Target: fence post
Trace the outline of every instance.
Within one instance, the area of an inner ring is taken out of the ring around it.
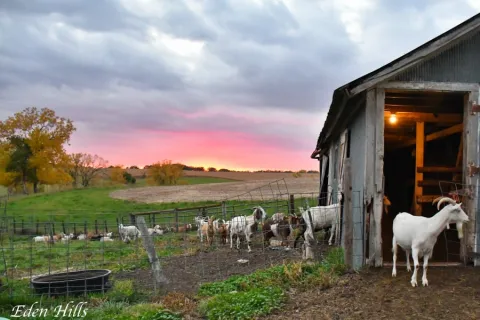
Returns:
[[[155,218],[156,214],[153,214],[152,217],[153,227],[155,227],[156,223]]]
[[[175,223],[176,231],[178,234],[179,226],[179,216],[177,208],[174,209],[175,217]]]
[[[289,214],[294,214],[295,212],[295,202],[294,195],[292,194],[290,194],[289,199]]]
[[[38,236],[39,232],[39,221],[37,218],[36,223],[36,233]]]
[[[223,219],[226,220],[227,211],[226,202],[224,201],[223,200],[221,204],[222,216],[223,214]]]
[[[88,222],[84,221],[84,233],[86,236],[88,232],[87,231],[87,223]]]
[[[51,222],[52,230],[52,234],[55,235],[56,234],[55,229],[55,223],[53,222]]]
[[[135,225],[136,219],[135,220],[135,215],[134,215],[131,213],[129,214],[130,218],[130,223],[131,225]]]
[[[25,230],[24,225],[24,219],[22,219],[21,222],[21,234],[24,234]]]
[[[108,233],[108,229],[107,222],[105,219],[104,221],[105,233]]]
[[[343,183],[344,197],[343,211],[344,233],[344,259],[345,263],[349,268],[353,268],[353,219],[352,200],[351,169],[351,159],[345,159],[344,166],[344,179]]]
[[[16,234],[16,222],[14,217],[13,220],[13,234]]]
[[[62,228],[64,235],[65,233],[66,235],[65,224],[62,220]]]
[[[142,235],[143,241],[142,241],[147,252],[152,269],[154,277],[154,289],[156,294],[159,286],[164,285],[169,283],[168,279],[165,276],[162,271],[160,262],[156,253],[154,245],[152,238],[148,233],[147,227],[143,216],[138,216],[138,227]]]
[[[74,221],[73,226],[74,230],[74,234],[77,235],[76,224]]]

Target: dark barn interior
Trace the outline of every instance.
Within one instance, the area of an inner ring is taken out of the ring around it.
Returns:
[[[463,141],[463,116],[465,93],[403,91],[388,91],[385,95],[385,107],[384,116],[385,126],[384,137],[385,155],[384,160],[385,194],[390,200],[392,204],[389,209],[389,213],[382,216],[383,261],[391,263],[392,226],[393,220],[397,213],[403,212],[430,217],[437,212],[436,205],[432,206],[432,200],[441,195],[447,195],[455,186],[454,181],[461,184],[463,179],[462,167]],[[456,232],[447,231],[441,234],[438,238],[431,261],[442,262],[460,262],[459,252],[460,247]],[[400,250],[398,261],[405,261],[404,251]],[[451,225],[449,230],[454,230],[455,226]]]

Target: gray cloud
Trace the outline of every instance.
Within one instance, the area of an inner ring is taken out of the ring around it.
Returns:
[[[362,6],[369,2],[287,0],[283,2],[229,1],[206,0],[202,2],[169,1],[85,0],[0,1],[0,117],[5,117],[28,106],[48,106],[81,124],[83,130],[124,134],[143,130],[190,131],[231,131],[252,133],[267,143],[278,143],[287,148],[310,148],[314,143],[334,89],[392,60],[451,27],[472,15],[472,8],[462,2],[451,4],[447,1],[407,1],[400,4],[389,1],[372,1],[372,6]],[[200,54],[190,53],[165,37],[203,42]],[[173,44],[178,52],[171,51]]]

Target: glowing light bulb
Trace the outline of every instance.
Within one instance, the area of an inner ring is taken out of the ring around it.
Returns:
[[[391,124],[395,124],[397,122],[397,118],[395,114],[391,114],[390,119],[389,117],[389,121]]]

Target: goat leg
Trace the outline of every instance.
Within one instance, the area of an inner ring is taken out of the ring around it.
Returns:
[[[395,236],[393,236],[392,243],[393,262],[392,275],[392,277],[396,277],[396,269],[397,251],[398,249]],[[407,257],[407,263],[409,264],[408,258],[408,254]]]
[[[417,274],[419,267],[419,263],[418,258],[419,250],[416,248],[412,248],[412,256],[414,263],[414,269],[413,274],[411,278],[411,283],[412,287],[414,287],[418,285],[417,282]]]
[[[406,251],[406,255],[407,269],[408,272],[411,272],[411,268],[409,256],[410,256],[410,250],[404,250]]]
[[[423,286],[428,286],[427,273],[428,266],[429,254],[424,254],[423,259],[424,260],[423,267],[423,271],[422,282]]]

